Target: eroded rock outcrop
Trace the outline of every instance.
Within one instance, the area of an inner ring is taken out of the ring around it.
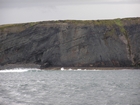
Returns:
[[[90,21],[75,21],[71,20],[59,21],[51,21],[32,23],[20,24],[8,25],[4,25],[0,26],[0,65],[11,64],[26,64],[30,63],[42,65],[42,67],[57,66],[86,66],[90,67],[94,66],[113,67],[129,66],[138,65],[140,62],[140,18],[129,18],[127,19],[104,20]]]

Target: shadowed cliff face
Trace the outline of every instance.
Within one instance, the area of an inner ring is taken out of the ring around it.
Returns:
[[[33,63],[42,65],[42,67],[53,66],[109,66],[114,67],[138,65],[140,62],[140,18],[132,18],[127,19],[104,20],[96,21],[75,21],[71,20],[61,21],[54,21],[42,22],[22,24],[6,25],[0,26],[0,65],[11,64],[24,64]]]

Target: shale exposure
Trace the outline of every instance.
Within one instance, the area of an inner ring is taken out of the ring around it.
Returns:
[[[37,22],[17,24],[1,25],[0,28],[0,67],[9,64],[36,64],[41,65],[42,68],[51,67],[123,67],[140,66],[140,18],[123,18],[125,19],[103,20],[89,20],[85,21],[79,20],[71,20],[49,21]]]

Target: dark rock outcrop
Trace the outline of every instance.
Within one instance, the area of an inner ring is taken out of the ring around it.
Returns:
[[[32,23],[21,24],[7,25],[1,25],[0,28],[0,65],[11,64],[39,64],[43,68],[51,66],[53,67],[58,66],[65,66],[63,67],[70,66],[76,67],[82,66],[93,67],[97,66],[108,67],[113,67],[132,66],[140,64],[140,18],[128,18],[126,19],[105,20],[89,21],[75,21],[71,20],[59,21],[51,21]]]

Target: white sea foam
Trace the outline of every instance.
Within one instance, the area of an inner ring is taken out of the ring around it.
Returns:
[[[66,70],[62,67],[61,70],[62,71]]]
[[[40,70],[41,69],[33,68],[12,68],[14,69],[10,69],[0,70],[0,73],[4,73],[13,72],[22,72],[35,71]]]
[[[59,70],[64,71],[102,71],[98,69],[88,70],[90,69],[77,69],[67,68],[67,69],[63,67]]]
[[[69,68],[68,70],[71,71],[73,69]]]
[[[87,69],[81,70],[83,69],[78,69],[73,71],[100,71],[102,70],[95,69],[91,70]]]

